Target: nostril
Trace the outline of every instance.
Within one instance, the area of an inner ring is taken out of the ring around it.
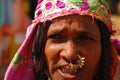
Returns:
[[[77,62],[75,61],[78,60],[77,54],[67,53],[65,53],[61,55],[62,58],[69,63],[70,63],[70,59],[72,63],[73,63]]]
[[[74,64],[76,64],[76,63],[79,58],[78,59],[77,55],[71,56],[67,56],[69,55],[65,54],[61,56],[63,60],[64,59],[67,63],[71,63],[70,62]]]
[[[70,60],[69,63],[76,64],[78,59],[73,59],[75,60]]]

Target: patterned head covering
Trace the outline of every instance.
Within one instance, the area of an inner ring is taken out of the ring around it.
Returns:
[[[105,0],[39,0],[38,3],[35,13],[35,18],[34,22],[39,21],[39,22],[43,22],[47,20],[52,20],[54,18],[61,16],[70,15],[72,14],[87,15],[94,17],[100,20],[106,24],[109,28],[111,31],[111,27],[112,25],[110,20],[111,16],[110,10],[107,3],[106,4]]]
[[[110,11],[106,2],[104,1],[106,0],[39,0],[36,8],[35,15],[35,19],[34,19],[32,24],[28,27],[26,37],[24,41],[15,55],[6,72],[4,80],[34,80],[33,68],[32,51],[32,47],[34,38],[36,33],[37,25],[42,22],[45,22],[47,20],[51,20],[57,17],[68,15],[77,14],[81,15],[85,15],[92,16],[93,20],[95,18],[99,20],[100,20],[105,23],[110,31],[111,31],[112,27],[112,24],[110,20],[111,14],[110,16]],[[112,50],[113,52],[115,51],[113,50]]]

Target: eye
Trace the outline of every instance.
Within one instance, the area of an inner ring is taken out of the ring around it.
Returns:
[[[56,43],[60,43],[65,41],[65,38],[59,34],[55,34],[51,35],[47,38],[49,39],[53,42]]]
[[[79,40],[89,40],[87,41],[91,40],[95,40],[90,36],[86,35],[80,35]]]
[[[62,39],[62,37],[58,34],[53,34],[51,35],[47,38],[54,39]]]

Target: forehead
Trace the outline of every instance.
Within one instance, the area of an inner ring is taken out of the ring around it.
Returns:
[[[70,30],[73,31],[78,31],[78,32],[82,31],[89,32],[94,34],[99,35],[99,31],[98,26],[94,21],[92,18],[93,17],[88,16],[74,15],[67,15],[69,16],[64,16],[56,18],[52,20],[52,25],[51,23],[50,27],[48,31],[52,31],[57,30],[61,31],[62,30],[68,30],[66,31]]]

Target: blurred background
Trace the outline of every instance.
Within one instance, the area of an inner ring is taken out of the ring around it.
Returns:
[[[26,30],[26,29],[31,23],[34,18],[34,12],[37,2],[37,0],[0,0],[0,80],[3,80],[4,75],[7,68],[14,55],[19,47],[23,41],[25,36]],[[112,14],[112,18],[111,19],[113,22],[114,27],[117,31],[114,35],[113,37],[118,38],[120,38],[120,0],[106,0],[109,4]]]

